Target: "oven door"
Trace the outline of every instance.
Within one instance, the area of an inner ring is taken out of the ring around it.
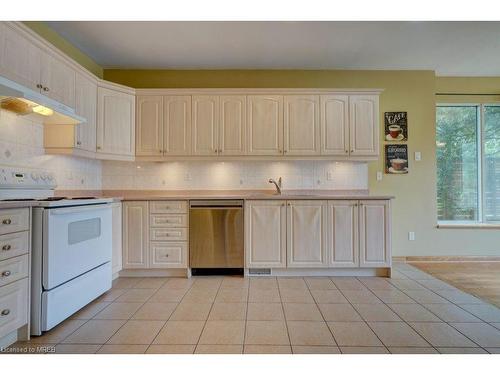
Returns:
[[[42,283],[45,290],[49,290],[91,270],[111,260],[112,248],[112,231],[111,207],[108,203],[104,205],[93,205],[48,209],[44,210],[43,227]]]

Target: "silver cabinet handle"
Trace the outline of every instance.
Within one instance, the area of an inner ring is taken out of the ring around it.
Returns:
[[[346,150],[345,149],[345,153],[348,153],[350,151]]]
[[[11,271],[7,270],[5,271],[3,271],[1,275],[3,276],[1,277],[7,277],[11,275]]]
[[[43,87],[43,91],[46,92],[50,91],[51,90],[47,87]]]
[[[101,150],[101,147],[99,146],[95,147],[98,149],[96,150]]]
[[[44,85],[38,84],[35,86],[39,89],[43,88],[43,86]]]
[[[5,225],[8,225],[12,223],[11,219],[5,219],[1,222]]]
[[[77,141],[77,145],[81,145],[81,142],[79,141]]]
[[[7,251],[11,249],[11,245],[9,244],[7,244],[2,247],[2,251]]]
[[[1,311],[1,315],[4,316],[6,316],[10,314],[10,310],[9,309],[5,309]]]

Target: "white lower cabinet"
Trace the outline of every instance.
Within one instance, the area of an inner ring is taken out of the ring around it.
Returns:
[[[326,250],[326,227],[327,201],[315,200],[296,200],[287,202],[287,267],[292,268],[315,267],[326,267],[328,264]]]
[[[112,273],[115,274],[122,269],[122,202],[115,202],[111,204],[112,208]]]
[[[245,238],[246,268],[282,268],[286,267],[286,201],[280,201],[260,200],[258,201],[247,201],[245,207]]]
[[[360,267],[389,267],[391,264],[391,234],[390,211],[390,201],[374,200],[359,201],[359,228],[360,238],[359,242],[360,246]]]
[[[148,268],[149,262],[148,256],[149,236],[149,213],[147,201],[131,201],[123,203],[123,261],[123,269],[144,268]]]
[[[154,242],[152,241],[150,245],[150,268],[187,268],[188,264],[187,257],[188,252],[187,241],[179,242]]]
[[[327,250],[330,267],[359,267],[358,224],[358,201],[346,200],[339,200],[337,201],[328,201],[326,230],[327,238]]]

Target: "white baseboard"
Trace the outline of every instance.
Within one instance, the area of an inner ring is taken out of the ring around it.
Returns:
[[[384,276],[391,277],[391,268],[318,268],[296,268],[292,269],[288,268],[271,268],[271,274],[267,275],[255,274],[249,274],[249,269],[245,268],[245,277],[255,277],[296,276],[305,277],[312,276],[310,277],[319,276]]]

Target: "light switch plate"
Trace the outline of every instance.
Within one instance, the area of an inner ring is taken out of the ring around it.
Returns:
[[[415,232],[410,231],[409,233],[408,231],[408,240],[410,241],[414,241],[415,239]]]
[[[377,181],[381,181],[383,177],[383,175],[381,171],[377,171],[376,177]]]
[[[415,161],[421,161],[421,152],[417,151],[415,153]]]

